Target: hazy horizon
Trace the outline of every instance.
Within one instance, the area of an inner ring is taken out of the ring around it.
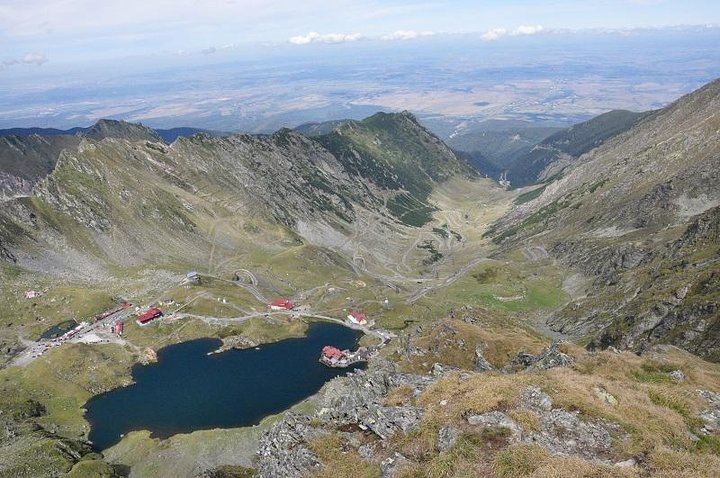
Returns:
[[[478,2],[454,1],[427,3],[412,1],[374,2],[258,2],[250,0],[220,2],[160,1],[141,7],[135,1],[92,4],[86,0],[7,2],[0,9],[0,128],[89,126],[101,118],[122,119],[160,128],[184,126],[230,131],[267,132],[308,122],[364,117],[376,111],[409,110],[444,132],[462,124],[493,119],[521,120],[544,125],[569,125],[613,109],[640,111],[658,108],[720,76],[720,6],[709,1],[676,2],[657,0],[570,2]]]

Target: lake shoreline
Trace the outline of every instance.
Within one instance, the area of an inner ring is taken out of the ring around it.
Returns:
[[[91,397],[84,406],[85,418],[91,426],[88,439],[99,452],[119,442],[130,431],[146,429],[150,431],[152,437],[163,439],[182,433],[218,428],[237,428],[257,425],[267,416],[281,413],[317,393],[327,381],[358,368],[363,364],[343,370],[328,369],[317,362],[322,346],[333,343],[349,348],[356,348],[362,333],[341,325],[324,322],[312,322],[305,337],[288,339],[250,349],[240,350],[233,349],[217,354],[212,353],[222,342],[216,338],[198,339],[164,347],[158,351],[158,362],[147,365],[135,364],[131,370],[134,383]],[[232,401],[226,395],[236,397]]]

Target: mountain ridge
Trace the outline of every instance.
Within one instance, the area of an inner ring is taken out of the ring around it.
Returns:
[[[378,141],[384,127],[398,127],[393,136],[383,136],[384,145],[357,164],[353,141],[347,142],[347,156],[327,148],[322,142],[285,129],[270,135],[236,135],[215,138],[204,134],[178,138],[169,146],[153,131],[142,126],[104,120],[92,131],[61,151],[54,169],[34,184],[31,199],[6,203],[4,220],[24,230],[25,234],[4,234],[2,246],[22,262],[28,255],[12,251],[24,237],[36,237],[38,229],[54,242],[59,241],[94,262],[108,257],[114,263],[131,265],[144,258],[182,256],[185,249],[208,249],[204,230],[217,214],[235,214],[270,225],[277,223],[324,246],[340,247],[358,213],[377,216],[389,224],[399,221],[403,227],[414,227],[430,219],[429,212],[413,222],[403,220],[403,214],[415,211],[388,207],[396,201],[431,212],[427,199],[434,185],[456,174],[473,175],[472,171],[409,115],[386,116],[380,128],[359,121],[343,134],[367,141]],[[398,182],[396,168],[409,167],[403,162],[416,160],[402,151],[405,145],[419,138],[423,143],[411,150],[428,160],[415,183]],[[179,233],[172,247],[162,247],[150,237],[161,232],[164,225]],[[74,238],[75,246],[63,238]]]
[[[717,237],[710,237],[701,248],[684,248],[676,245],[688,231],[698,227],[694,221],[706,214],[710,223],[718,218],[714,211],[720,204],[720,137],[720,81],[716,81],[658,111],[651,113],[635,126],[582,156],[563,172],[562,177],[548,184],[537,198],[519,206],[498,224],[495,241],[511,248],[523,243],[537,245],[547,249],[554,257],[585,274],[588,281],[588,296],[573,303],[551,320],[550,327],[580,336],[596,336],[593,344],[615,345],[637,350],[667,341],[714,360],[720,359],[720,348],[715,340],[708,342],[705,338],[717,325],[717,297],[696,285],[716,273],[718,261],[697,260],[698,256],[712,258],[717,254]],[[669,250],[683,250],[681,257],[673,256]],[[685,316],[684,324],[676,316]]]

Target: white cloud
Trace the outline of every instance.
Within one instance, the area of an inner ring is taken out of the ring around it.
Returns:
[[[521,25],[510,34],[515,35],[531,35],[539,33],[544,30],[543,26],[539,25],[529,26],[525,25]]]
[[[510,36],[533,35],[545,31],[542,25],[521,25],[516,28],[511,30],[504,28],[496,28],[488,31],[482,34],[481,38],[486,41],[493,41],[505,36]]]
[[[22,58],[18,58],[4,61],[2,62],[2,66],[7,67],[15,65],[22,65],[20,64],[40,66],[48,61],[48,59],[46,55],[39,53],[26,53]]]
[[[290,44],[303,45],[313,43],[340,43],[360,40],[363,38],[361,34],[355,33],[352,34],[336,33],[321,34],[317,32],[311,32],[306,35],[294,36],[289,39]]]
[[[48,58],[44,54],[38,53],[28,53],[22,58],[21,62],[25,64],[33,64],[39,66],[47,62]]]
[[[490,41],[496,40],[503,36],[504,36],[508,33],[507,29],[503,28],[497,28],[488,31],[482,34],[481,37],[483,40]]]
[[[426,31],[420,32],[412,30],[398,30],[390,34],[384,35],[380,38],[383,40],[410,40],[426,36],[431,36],[436,33],[430,31]]]
[[[290,44],[303,45],[314,43],[339,43],[355,41],[363,39],[378,39],[389,41],[397,41],[410,40],[435,35],[435,33],[430,31],[398,30],[395,32],[377,37],[378,36],[367,36],[357,33],[350,34],[336,33],[321,34],[317,32],[310,32],[306,35],[302,35],[294,36],[289,39]]]

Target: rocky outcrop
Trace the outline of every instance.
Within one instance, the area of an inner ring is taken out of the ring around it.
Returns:
[[[5,248],[4,244],[0,240],[0,261],[15,262],[18,260],[15,257],[9,250]]]
[[[0,201],[4,201],[18,197],[27,196],[31,194],[34,183],[26,179],[5,173],[0,172]]]
[[[556,253],[563,252],[568,263],[580,266],[587,274],[595,274],[594,287],[583,307],[593,313],[588,317],[578,317],[578,304],[572,304],[548,322],[551,328],[576,335],[590,335],[589,348],[604,348],[611,346],[642,352],[659,343],[671,343],[710,360],[720,360],[720,342],[717,335],[719,303],[714,293],[720,286],[720,272],[717,245],[720,240],[720,207],[713,207],[694,217],[677,239],[666,243],[662,247],[655,245],[624,244],[613,246],[614,251],[625,251],[612,257],[593,251],[577,262],[572,257],[582,257],[584,249],[579,242],[566,251],[556,248]]]
[[[457,427],[451,426],[446,426],[441,428],[438,434],[438,438],[437,445],[438,451],[443,452],[450,450],[456,443],[460,436],[461,432]]]
[[[256,347],[260,345],[253,340],[243,335],[235,335],[222,338],[222,346],[215,352],[219,353],[227,350],[234,349],[242,350]]]
[[[327,383],[319,395],[318,411],[311,417],[288,414],[262,437],[258,453],[258,476],[262,478],[281,476],[292,478],[304,476],[322,466],[319,460],[311,451],[309,443],[318,438],[339,430],[356,428],[374,433],[380,440],[385,440],[400,432],[409,434],[419,422],[423,414],[422,408],[408,405],[398,406],[386,406],[383,401],[388,392],[398,387],[409,387],[415,397],[435,381],[436,377],[397,373],[394,363],[379,360],[371,363],[371,369],[366,371],[358,370],[345,377],[339,377]],[[381,464],[385,476],[391,476],[395,468],[406,461],[401,455],[389,458]],[[375,450],[368,445],[358,446],[357,453],[366,459],[374,456]],[[449,447],[459,436],[457,432],[449,431],[440,438]]]
[[[143,365],[147,365],[158,362],[157,352],[149,347],[145,347],[139,354],[138,358],[138,362]]]
[[[685,255],[690,250],[697,248],[720,243],[720,207],[714,207],[696,217],[693,221],[689,224],[683,235],[670,246],[670,252],[676,258],[680,258]]]
[[[406,433],[414,428],[422,417],[422,409],[411,406],[384,406],[384,398],[390,390],[403,386],[410,387],[416,397],[436,379],[431,377],[397,373],[394,366],[388,362],[382,362],[371,371],[358,371],[341,380],[333,380],[324,389],[320,408],[315,417],[341,426],[352,424],[371,431],[383,440],[401,431]]]
[[[544,349],[537,355],[533,355],[528,353],[522,352],[515,356],[511,361],[510,368],[514,370],[522,369],[533,370],[543,370],[558,367],[562,367],[571,365],[575,362],[575,358],[562,352],[559,350],[560,343],[555,342]]]
[[[706,390],[698,390],[698,395],[707,403],[707,408],[703,409],[699,415],[699,417],[704,423],[701,432],[706,435],[715,435],[720,434],[720,393],[716,393]]]
[[[310,417],[291,413],[287,413],[283,420],[272,426],[270,430],[262,436],[258,450],[257,478],[274,478],[278,477],[295,478],[301,478],[320,468],[321,464],[319,460],[308,447],[309,441],[320,437],[328,432],[312,426]]]
[[[481,427],[507,429],[510,433],[510,442],[540,445],[553,455],[564,456],[574,456],[593,461],[608,462],[613,436],[620,434],[619,427],[603,421],[581,419],[578,412],[571,412],[553,407],[552,399],[536,387],[529,387],[521,392],[520,407],[538,418],[538,426],[533,429],[525,428],[504,412],[494,411],[478,415],[469,415],[466,419],[469,425]]]
[[[650,253],[638,244],[622,244],[602,247],[588,250],[581,241],[573,240],[567,240],[556,244],[551,251],[552,255],[559,258],[567,264],[594,278],[594,282],[599,285],[606,284],[611,284],[617,281],[616,275],[623,271],[637,267],[650,257]]]

